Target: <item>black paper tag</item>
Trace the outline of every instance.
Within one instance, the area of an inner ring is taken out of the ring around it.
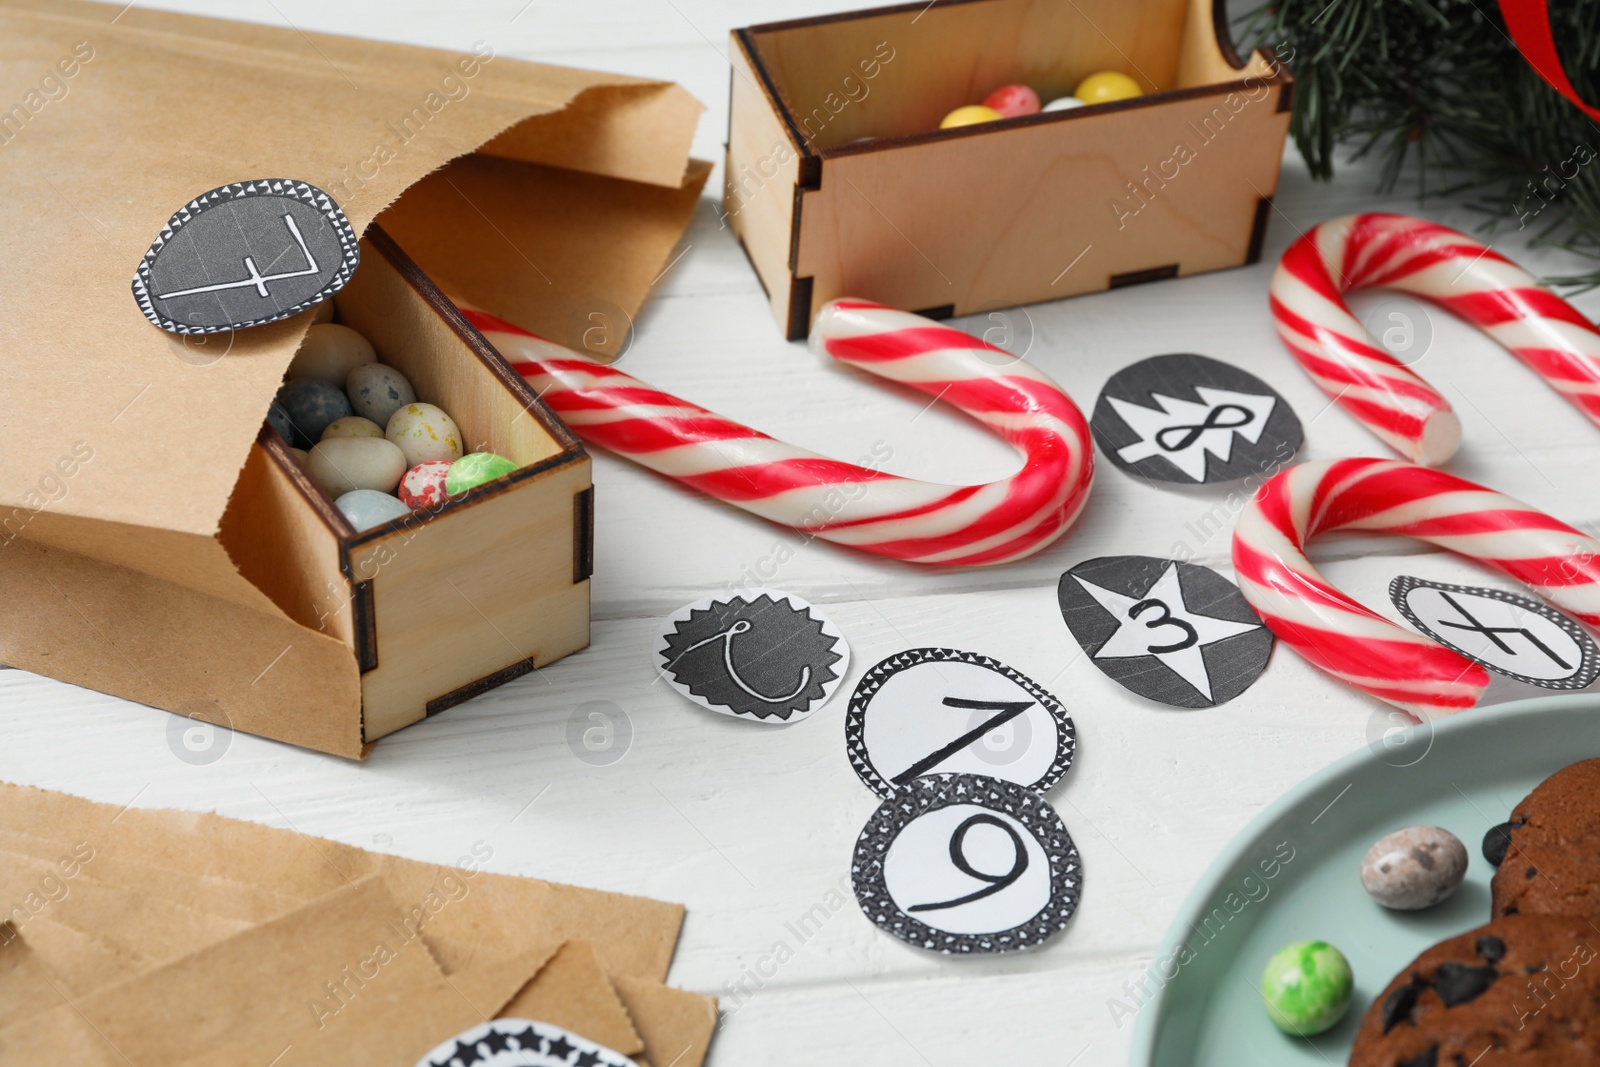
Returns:
[[[471,1028],[442,1043],[418,1060],[414,1067],[638,1067],[634,1060],[572,1032],[548,1023],[519,1018],[498,1018]]]
[[[915,648],[887,657],[864,674],[852,696],[846,718],[846,747],[851,764],[867,786],[885,798],[912,779],[928,774],[965,772],[999,778],[1042,792],[1058,782],[1070,765],[1076,747],[1072,720],[1058,699],[1027,676],[992,658],[953,649]]]
[[[1282,397],[1254,375],[1209,357],[1191,354],[1154,355],[1123,369],[1109,379],[1097,400],[1090,426],[1101,451],[1118,467],[1149,480],[1194,484],[1232,481],[1281,467],[1298,451],[1304,438],[1301,423]]]
[[[1101,671],[1134,693],[1170,706],[1201,709],[1227,702],[1249,687],[1266,667],[1275,640],[1234,584],[1208,568],[1175,561],[1139,556],[1100,557],[1079,564],[1062,576],[1057,591],[1063,617],[1074,638]]]
[[[207,334],[259,325],[295,315],[332,295],[349,280],[359,261],[359,242],[342,210],[326,192],[299,180],[273,178],[230,184],[201,195],[173,215],[141,260],[132,283],[134,297],[145,316],[161,329],[181,334]]]
[[[755,589],[740,594],[707,598],[680,609],[669,618],[657,646],[658,663],[663,674],[678,692],[708,709],[733,716],[772,723],[795,722],[819,709],[839,685],[848,667],[848,644],[833,622],[801,598],[777,590]]]
[[[940,774],[911,780],[880,805],[858,838],[852,864],[853,887],[861,908],[879,928],[919,948],[947,954],[1001,953],[1036,947],[1066,927],[1081,896],[1082,872],[1078,852],[1059,815],[1038,793],[1014,783],[976,775]]]
[[[1411,576],[1398,576],[1389,584],[1391,601],[1411,624],[1428,636],[1494,672],[1544,689],[1571,690],[1587,688],[1600,674],[1600,652],[1593,638],[1574,620],[1536,599],[1492,588],[1438,583]]]

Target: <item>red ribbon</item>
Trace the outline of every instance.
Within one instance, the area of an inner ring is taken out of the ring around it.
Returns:
[[[1600,110],[1584,102],[1568,79],[1556,50],[1546,0],[1499,0],[1499,7],[1511,36],[1525,59],[1542,79],[1592,118],[1600,120]]]

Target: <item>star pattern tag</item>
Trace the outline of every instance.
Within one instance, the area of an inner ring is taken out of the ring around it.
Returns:
[[[1063,617],[1074,638],[1101,671],[1134,693],[1167,705],[1189,708],[1212,707],[1232,699],[1251,685],[1266,666],[1275,640],[1233,584],[1207,568],[1176,561],[1137,556],[1102,557],[1079,564],[1062,576],[1057,591]]]
[[[868,787],[884,798],[918,776],[944,772],[966,772],[999,778],[1042,792],[1057,783],[1071,764],[1075,742],[1073,722],[1058,699],[1027,676],[992,658],[955,649],[919,648],[893,654],[870,669],[856,686],[846,717],[846,749],[853,767]]]
[[[1411,576],[1396,576],[1388,590],[1393,603],[1411,624],[1428,636],[1490,670],[1515,680],[1548,689],[1575,690],[1589,687],[1600,675],[1600,651],[1591,635],[1573,619],[1536,599],[1498,589],[1438,583]]]
[[[915,778],[884,800],[860,834],[853,856],[852,881],[859,905],[879,929],[922,949],[947,954],[997,954],[1036,947],[1064,929],[1076,909],[1081,894],[1082,872],[1078,852],[1060,817],[1040,795],[1016,783],[971,774],[938,774]]]
[[[206,334],[244,328],[284,319],[312,307],[343,287],[359,264],[359,242],[341,208],[326,192],[301,180],[270,178],[228,184],[200,195],[172,216],[141,259],[132,282],[133,295],[145,317],[162,329],[179,334]]]
[[[1255,376],[1223,362],[1194,354],[1171,354],[1144,359],[1114,374],[1102,391],[1090,421],[1097,444],[1116,466],[1145,479],[1191,484],[1232,481],[1252,475],[1268,474],[1287,464],[1304,441],[1299,420],[1280,395]]]
[[[547,1023],[519,1018],[500,1018],[478,1025],[440,1044],[416,1062],[415,1067],[639,1067],[634,1060],[567,1030]]]
[[[683,695],[707,709],[736,717],[775,724],[799,721],[818,710],[838,687],[848,667],[849,647],[837,627],[809,603],[788,593],[769,589],[757,589],[727,596],[707,598],[684,607],[668,618],[656,648],[658,668],[671,685]]]

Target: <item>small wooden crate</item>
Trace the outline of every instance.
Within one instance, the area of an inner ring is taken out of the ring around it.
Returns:
[[[730,47],[733,68],[724,201],[725,220],[743,243],[788,338],[803,338],[818,307],[837,296],[856,296],[938,317],[961,315],[1248,263],[1258,258],[1287,133],[1293,79],[1270,51],[1237,57],[1220,0],[937,0],[735,30]],[[1123,70],[1144,84],[1141,98],[946,130],[936,128],[942,116],[1010,82],[1031,85],[1046,100],[1069,94],[1082,77],[1099,70]]]
[[[246,577],[295,620],[344,641],[361,670],[361,740],[372,741],[588,645],[593,496],[590,460],[581,445],[391,239],[375,224],[362,240],[362,262],[351,282],[334,297],[336,319],[363,333],[383,361],[403,372],[423,399],[447,410],[461,428],[468,451],[496,451],[522,466],[515,472],[447,500],[435,508],[357,533],[274,430],[263,427],[222,522],[222,540]]]

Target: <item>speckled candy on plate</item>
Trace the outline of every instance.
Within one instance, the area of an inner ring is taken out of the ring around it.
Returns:
[[[448,497],[447,474],[453,463],[448,460],[436,460],[425,462],[412,467],[401,477],[397,492],[400,500],[416,511],[441,504]]]
[[[316,378],[340,388],[344,387],[349,374],[357,365],[377,363],[377,356],[372,345],[358,332],[342,324],[327,323],[311,325],[287,372],[288,379]]]
[[[371,363],[352,368],[345,382],[345,388],[355,413],[371,420],[380,426],[386,426],[394,412],[416,401],[416,393],[410,382],[395,368],[380,363]]]
[[[441,408],[429,403],[409,403],[395,410],[386,425],[386,437],[403,451],[408,468],[432,460],[457,460],[463,455],[462,436],[454,420]]]
[[[1433,906],[1451,896],[1463,881],[1468,867],[1468,853],[1462,842],[1450,832],[1434,826],[1411,826],[1389,833],[1373,844],[1363,857],[1360,872],[1362,886],[1380,905],[1397,910],[1417,910]]]
[[[355,528],[358,533],[390,521],[411,514],[411,510],[395,496],[369,489],[358,489],[343,494],[336,499],[335,504]]]
[[[1037,113],[1041,110],[1040,98],[1035,90],[1028,86],[1020,84],[1009,84],[996,89],[983,100],[982,104],[994,110],[1004,117],[1013,117]]]
[[[388,493],[393,491],[407,468],[401,449],[385,439],[368,437],[337,437],[320,442],[310,450],[306,466],[313,479],[335,498],[353,490],[365,489]]]
[[[518,465],[506,458],[495,453],[481,452],[465,455],[452,464],[446,479],[446,487],[449,494],[454,495],[510,473],[518,469]]]
[[[351,415],[333,421],[323,430],[320,439],[324,441],[339,437],[369,437],[384,438],[384,429],[371,420],[358,415]]]
[[[1349,1008],[1353,992],[1353,975],[1347,960],[1339,950],[1325,942],[1312,940],[1291,943],[1272,956],[1263,973],[1260,987],[1261,999],[1273,1023],[1283,1032],[1299,1036],[1309,1036],[1324,1032],[1337,1024]]]
[[[314,378],[303,378],[286,382],[279,390],[275,402],[283,411],[293,428],[289,443],[297,447],[309,448],[319,440],[323,431],[329,423],[352,414],[351,404],[343,391],[324,381]]]

